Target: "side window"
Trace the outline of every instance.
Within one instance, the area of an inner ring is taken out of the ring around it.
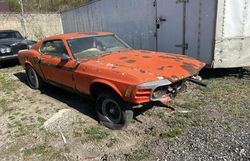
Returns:
[[[53,41],[48,41],[44,42],[40,49],[40,50],[43,54],[50,55],[54,57],[59,57],[61,58],[64,52],[65,53],[67,54],[67,51],[64,44],[62,40],[51,40]]]

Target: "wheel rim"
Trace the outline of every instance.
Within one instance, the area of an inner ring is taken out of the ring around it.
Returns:
[[[121,117],[122,113],[121,110],[119,106],[116,102],[111,99],[107,99],[103,101],[102,106],[102,112],[105,117],[110,121],[116,124],[120,123],[122,116]]]
[[[28,80],[30,84],[32,87],[36,87],[37,85],[37,77],[35,72],[31,67],[28,71]]]

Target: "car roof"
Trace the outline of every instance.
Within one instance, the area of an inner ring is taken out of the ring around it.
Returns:
[[[70,33],[58,35],[52,36],[50,36],[44,39],[44,41],[51,40],[60,39],[64,40],[77,38],[82,37],[96,36],[103,35],[111,35],[114,33],[108,32],[79,32],[77,33]]]
[[[11,30],[0,30],[0,32],[19,32],[17,30],[13,30],[9,29]]]

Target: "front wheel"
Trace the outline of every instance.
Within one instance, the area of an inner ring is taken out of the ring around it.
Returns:
[[[33,89],[41,89],[44,85],[45,83],[44,82],[36,72],[31,66],[27,65],[26,70],[27,81],[29,86]]]
[[[100,123],[109,128],[114,129],[120,129],[127,125],[130,119],[131,120],[133,118],[133,114],[132,110],[130,110],[128,106],[120,97],[120,96],[115,93],[110,91],[107,91],[102,93],[97,97],[96,104],[96,108],[98,117],[100,121]]]

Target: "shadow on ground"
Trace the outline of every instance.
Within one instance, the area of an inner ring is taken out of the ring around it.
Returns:
[[[40,90],[42,95],[43,94],[44,94],[55,99],[68,105],[68,106],[73,108],[85,115],[86,115],[97,121],[98,121],[97,115],[96,115],[94,102],[90,99],[85,98],[76,94],[65,90],[48,84],[44,89]],[[24,72],[19,72],[14,74],[17,78],[29,88],[27,84],[26,83],[26,76]]]
[[[44,94],[53,98],[68,105],[68,106],[73,108],[85,115],[86,115],[97,121],[99,120],[95,111],[95,102],[92,100],[66,90],[53,86],[48,84],[44,89],[40,90],[42,95],[43,94]],[[134,109],[134,117],[136,117],[142,114],[153,107],[152,105],[147,105],[142,108],[138,109]],[[14,74],[17,78],[29,88],[26,82],[26,76],[24,72],[19,72]]]
[[[219,78],[231,76],[240,78],[249,77],[250,75],[250,69],[242,68],[229,68],[221,69],[223,68],[217,69],[212,69],[204,68],[206,69],[202,69],[200,73],[200,76],[205,79]]]

